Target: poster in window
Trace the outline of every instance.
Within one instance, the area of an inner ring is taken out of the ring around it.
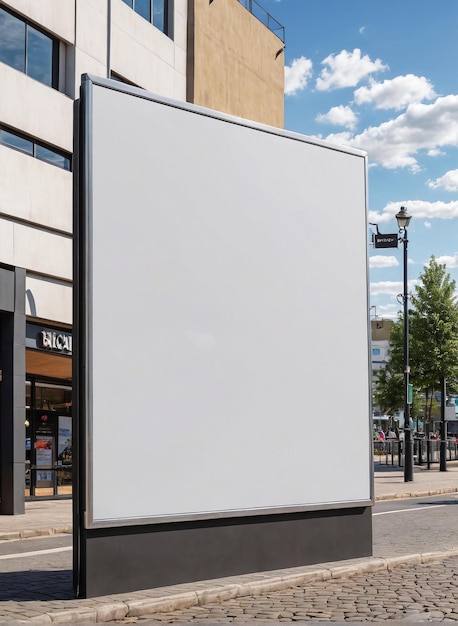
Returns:
[[[72,462],[72,418],[69,416],[58,416],[58,463],[64,465],[70,465]]]
[[[51,467],[53,462],[53,437],[43,436],[37,436],[35,445],[36,455],[36,463],[37,467]]]

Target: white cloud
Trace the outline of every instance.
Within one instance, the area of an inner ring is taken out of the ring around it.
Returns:
[[[438,188],[443,188],[448,191],[458,191],[458,169],[449,171],[441,177],[434,180],[428,180],[428,186],[433,189]]]
[[[380,213],[373,211],[369,211],[368,216],[369,221],[379,224],[394,220],[401,206],[405,206],[412,219],[424,218],[429,219],[452,219],[458,217],[458,200],[450,202],[444,202],[440,201],[434,202],[429,202],[421,200],[405,200],[407,201],[393,202],[389,203],[384,207]]]
[[[381,315],[392,313],[398,308],[396,304],[392,303],[388,303],[388,304],[381,305],[377,305],[377,309],[383,314]]]
[[[446,154],[445,152],[437,148],[435,148],[427,151],[428,156],[432,157],[443,156]]]
[[[344,50],[335,55],[330,55],[322,61],[322,65],[327,66],[322,70],[320,75],[316,81],[316,88],[320,91],[329,91],[340,88],[349,87],[355,87],[360,81],[374,72],[383,71],[388,68],[379,58],[372,62],[368,54],[362,57],[360,49],[356,48],[351,52]]]
[[[436,260],[438,264],[445,264],[447,267],[447,269],[457,268],[458,266],[458,253],[453,254],[455,255],[449,256],[445,255],[440,257],[437,257]]]
[[[430,100],[436,97],[432,84],[424,77],[419,77],[412,74],[403,76],[399,76],[391,80],[386,80],[380,83],[372,81],[369,87],[362,86],[354,92],[355,101],[357,105],[366,104],[374,104],[377,109],[393,109],[398,110],[407,106],[413,103],[418,103],[424,100]]]
[[[395,296],[403,292],[403,281],[396,282],[390,281],[382,281],[380,282],[370,282],[370,293],[372,296],[379,295],[390,295]]]
[[[365,26],[362,26],[361,28],[360,26],[359,33],[362,34],[365,32],[366,27]]]
[[[319,122],[343,126],[352,129],[356,126],[357,120],[357,116],[351,108],[347,106],[339,105],[340,106],[333,107],[325,114],[319,114],[315,119]]]
[[[427,221],[425,221],[424,224],[425,228],[430,229],[432,228],[432,226],[431,222]]]
[[[398,295],[403,293],[403,281],[396,282],[392,281],[383,281],[379,282],[370,282],[370,293],[372,296],[381,295],[389,295],[397,297]],[[418,279],[408,281],[408,290],[409,292],[413,291],[415,285],[419,283]]]
[[[313,65],[311,60],[303,56],[292,61],[291,66],[285,66],[284,70],[285,78],[285,86],[284,91],[286,95],[293,95],[305,89],[310,78],[313,72]]]
[[[394,267],[399,265],[399,261],[393,256],[374,255],[369,258],[369,268],[381,268]]]
[[[414,172],[420,168],[414,155],[421,150],[433,149],[442,146],[458,146],[458,94],[438,98],[433,104],[413,104],[409,106],[406,112],[393,119],[375,127],[369,127],[360,134],[353,137],[350,133],[331,134],[326,138],[330,141],[336,143],[343,143],[367,151],[370,165],[377,164],[389,169],[394,169],[400,167],[408,167]]]

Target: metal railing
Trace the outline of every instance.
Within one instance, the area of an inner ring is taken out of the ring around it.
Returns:
[[[274,18],[255,0],[238,0],[245,8],[268,28],[285,44],[285,27],[282,25]]]
[[[403,441],[388,439],[383,441],[374,441],[374,458],[381,465],[404,466],[404,456]],[[436,439],[413,438],[413,446],[414,464],[420,466],[425,464],[429,470],[432,464],[440,464],[440,449],[441,441]],[[458,460],[458,442],[454,439],[447,439],[446,444],[446,461]]]

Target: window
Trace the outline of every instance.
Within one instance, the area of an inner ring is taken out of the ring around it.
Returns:
[[[13,133],[10,132],[4,129],[0,129],[0,143],[9,146],[33,156],[33,142]]]
[[[58,89],[58,41],[30,24],[1,7],[0,8],[0,61],[53,88]]]
[[[166,0],[156,0],[153,4],[153,25],[155,26],[163,32],[165,32],[166,16]]]
[[[71,167],[71,160],[70,156],[49,146],[39,143],[34,140],[4,127],[0,127],[0,144],[13,148],[34,157],[66,170],[70,171]]]
[[[136,12],[168,36],[172,36],[169,15],[171,0],[122,0]]]
[[[373,348],[372,351],[372,355],[374,356],[378,356],[382,353],[381,352],[379,348]]]

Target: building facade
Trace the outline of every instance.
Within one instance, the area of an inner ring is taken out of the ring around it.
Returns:
[[[284,28],[254,0],[243,0],[237,3],[230,0],[189,0],[187,79],[187,100],[192,103],[254,121],[282,128],[284,124]],[[246,6],[255,13],[256,19],[247,19]]]
[[[371,321],[371,351],[372,373],[375,377],[378,371],[388,363],[390,342],[391,329],[393,322],[390,320],[376,319]]]
[[[72,387],[72,263],[74,102],[78,97],[82,73],[117,79],[170,98],[201,105],[275,126],[283,126],[283,35],[263,22],[264,11],[257,15],[240,0],[107,0],[0,0],[0,232],[3,244],[0,253],[1,386],[0,403],[0,514],[23,513],[25,497],[56,496],[71,494]]]

